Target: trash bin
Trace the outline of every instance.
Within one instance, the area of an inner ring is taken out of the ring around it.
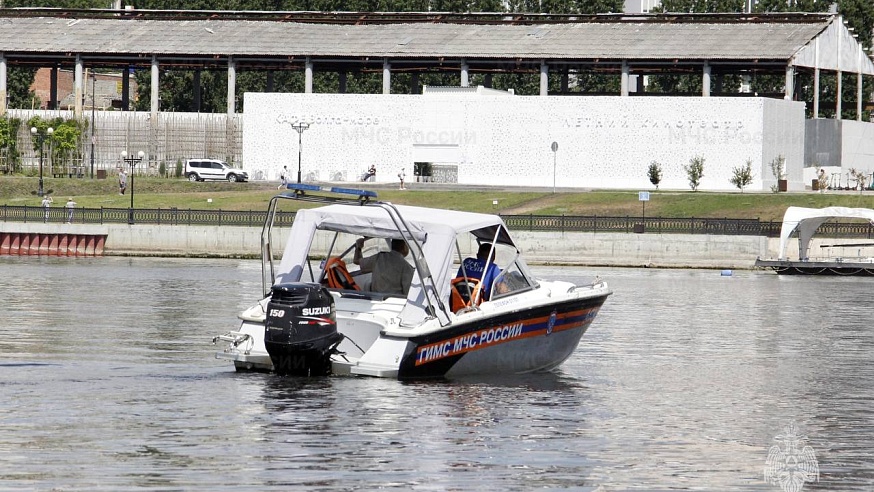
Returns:
[[[99,179],[106,179],[106,170],[104,169],[98,169],[96,173],[96,178]]]
[[[819,180],[817,179],[813,179],[811,185],[812,190],[815,191],[819,190]]]
[[[640,234],[645,232],[645,225],[641,223],[639,223],[633,225],[633,232],[636,233]]]

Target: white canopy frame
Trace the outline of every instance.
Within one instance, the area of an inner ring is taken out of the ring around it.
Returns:
[[[828,220],[838,218],[854,218],[865,219],[874,224],[874,209],[839,207],[828,207],[819,209],[790,206],[785,212],[782,224],[778,259],[786,260],[786,248],[788,240],[794,232],[798,231],[799,260],[807,260],[810,240],[821,225]]]

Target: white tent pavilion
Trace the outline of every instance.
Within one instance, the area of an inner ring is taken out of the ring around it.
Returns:
[[[874,224],[874,209],[839,207],[829,207],[816,209],[790,206],[784,214],[780,238],[779,255],[778,260],[786,260],[786,249],[788,240],[794,232],[798,230],[799,260],[807,260],[810,240],[820,226],[825,222],[831,219],[842,218],[854,218],[865,219]]]

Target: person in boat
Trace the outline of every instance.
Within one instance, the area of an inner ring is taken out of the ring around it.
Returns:
[[[500,273],[500,268],[492,261],[495,257],[489,258],[492,251],[492,243],[482,243],[479,247],[476,257],[470,257],[465,259],[458,271],[456,277],[465,277],[479,280],[481,283],[482,300],[488,300],[494,284]]]
[[[409,290],[414,271],[412,266],[405,258],[409,253],[409,247],[403,239],[391,239],[391,251],[377,253],[367,257],[362,257],[362,249],[366,238],[359,238],[354,245],[353,263],[360,266],[361,273],[372,272],[370,291],[406,296]]]

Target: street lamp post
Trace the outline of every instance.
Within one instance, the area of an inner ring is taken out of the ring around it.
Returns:
[[[45,194],[44,191],[43,166],[44,148],[44,142],[47,137],[51,137],[54,131],[52,127],[48,127],[45,132],[40,132],[35,126],[30,129],[32,135],[38,139],[39,149],[40,149],[39,160],[39,182],[37,195],[41,197]]]
[[[297,183],[301,183],[301,168],[302,146],[301,148],[302,140],[302,134],[305,130],[309,128],[310,123],[301,121],[297,121],[291,124],[291,126],[294,130],[298,132],[299,136],[299,155],[298,164]]]
[[[129,224],[134,224],[134,170],[136,165],[141,162],[145,155],[144,151],[139,151],[135,158],[132,154],[129,158],[127,151],[122,151],[121,156],[124,161],[129,164],[131,169],[130,178],[131,191],[130,196]]]

